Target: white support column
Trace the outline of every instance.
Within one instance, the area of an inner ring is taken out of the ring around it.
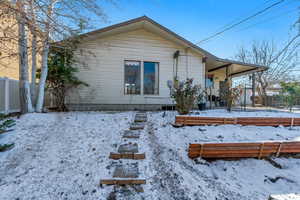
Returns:
[[[9,80],[10,79],[6,78],[4,80],[4,89],[5,87],[4,92],[4,98],[5,96],[4,103],[4,110],[5,114],[9,114]]]

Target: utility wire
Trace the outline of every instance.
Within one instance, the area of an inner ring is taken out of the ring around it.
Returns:
[[[244,18],[245,14],[244,12],[244,15],[241,15],[228,23],[227,24],[223,26],[218,28],[216,31],[216,32],[220,31],[229,26]],[[265,4],[267,4],[271,1],[273,0],[267,0],[267,1],[260,5],[255,7],[254,9],[250,9],[252,10],[248,12],[247,15],[252,13],[256,11],[261,9],[267,5]]]
[[[255,26],[258,25],[262,24],[269,21],[272,21],[280,17],[285,15],[289,16],[293,14],[294,14],[295,11],[299,11],[299,10],[298,6],[296,9],[291,9],[284,12],[278,13],[277,15],[273,15],[273,16],[263,19],[260,21],[259,21],[256,23],[251,24],[243,28],[237,30],[236,32],[238,32],[246,30]],[[294,3],[297,1],[293,1],[293,0],[289,2],[288,1],[280,7],[278,8],[280,9],[284,6],[286,6],[292,3]],[[268,13],[265,13],[261,15],[265,15]]]
[[[285,15],[290,15],[295,14],[293,13],[299,10],[297,7],[296,9],[292,9],[285,12],[283,12],[278,15],[267,18],[257,23],[255,23],[243,28],[236,31],[237,32],[243,31],[258,25],[266,23],[266,22],[274,20]]]
[[[208,37],[194,44],[196,44],[197,45],[201,43],[211,39],[231,29],[257,16],[272,8],[273,7],[278,5],[285,1],[286,0],[281,0],[277,2],[272,4],[269,6],[259,11],[254,14],[249,16],[244,19],[240,20],[239,22],[235,23],[228,27]]]

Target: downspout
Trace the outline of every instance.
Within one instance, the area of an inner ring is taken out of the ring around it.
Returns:
[[[173,55],[174,62],[175,66],[175,73],[174,80],[178,80],[178,60],[180,53],[180,52],[178,49]]]
[[[185,49],[186,59],[186,78],[189,78],[189,74],[188,69],[189,71],[188,66],[188,48]]]

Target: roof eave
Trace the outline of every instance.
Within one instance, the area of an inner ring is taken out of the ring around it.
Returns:
[[[256,68],[256,67],[261,68],[265,70],[267,70],[269,67],[261,65],[248,63],[237,61],[227,59],[217,58],[216,57],[216,61],[227,63],[230,64],[228,63],[240,65],[253,67]]]
[[[182,42],[188,47],[186,48],[190,48],[194,50],[204,57],[220,62],[226,63],[227,64],[231,63],[232,64],[236,64],[245,66],[249,66],[254,68],[259,67],[262,71],[268,69],[268,67],[254,64],[245,63],[237,61],[226,59],[219,58],[216,56],[203,49],[197,45],[191,42],[184,38],[167,28],[158,23],[150,18],[146,16],[143,16],[123,22],[106,27],[93,31],[76,36],[73,38],[78,38],[83,39],[89,36],[93,35],[107,32],[111,30],[136,23],[143,22],[148,22],[158,27],[178,40]],[[63,42],[64,41],[61,41],[52,43],[53,44],[59,44]]]

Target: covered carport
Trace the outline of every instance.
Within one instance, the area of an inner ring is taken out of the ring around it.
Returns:
[[[219,58],[212,55],[209,56],[204,59],[205,63],[205,76],[206,78],[205,85],[209,98],[209,100],[215,102],[214,105],[217,106],[217,102],[219,102],[219,105],[226,104],[226,99],[224,99],[224,95],[228,90],[228,85],[231,86],[232,84],[232,78],[233,78],[245,75],[252,75],[252,82],[253,94],[255,94],[255,77],[254,79],[255,72],[260,72],[264,71],[268,69],[268,67],[254,64],[245,63],[237,61],[226,59]]]

